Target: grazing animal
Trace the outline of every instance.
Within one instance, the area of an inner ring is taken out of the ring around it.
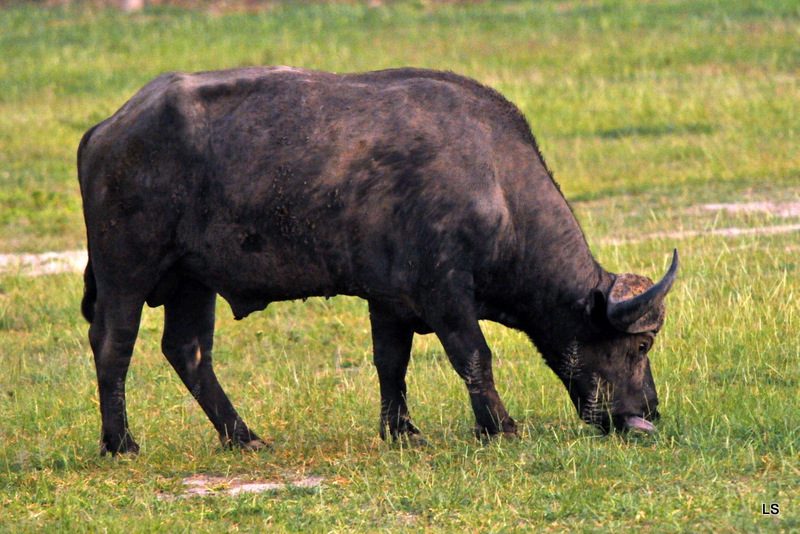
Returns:
[[[89,247],[82,312],[90,324],[89,336],[97,370],[104,453],[134,452],[139,449],[128,428],[124,384],[145,303],[166,308],[162,351],[213,424],[224,444],[260,449],[265,443],[242,421],[220,385],[211,366],[216,294],[223,296],[238,320],[277,301],[319,296],[352,295],[367,299],[381,399],[380,436],[403,437],[418,434],[408,415],[405,378],[414,333],[435,333],[468,391],[479,436],[514,435],[517,428],[495,389],[490,352],[478,320],[491,320],[525,332],[566,387],[582,419],[605,430],[652,429],[658,402],[647,354],[664,320],[664,299],[677,275],[677,251],[666,276],[656,284],[640,275],[607,273],[593,258],[579,224],[543,161],[529,126],[519,109],[493,90],[453,73],[407,69],[343,75],[284,67],[255,67],[213,72],[163,74],[145,86],[117,112],[85,133],[78,150],[78,170]]]

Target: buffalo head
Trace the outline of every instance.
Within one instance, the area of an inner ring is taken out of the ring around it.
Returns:
[[[670,268],[662,280],[655,284],[647,277],[634,274],[617,275],[609,291],[594,289],[588,297],[580,302],[588,327],[583,329],[583,334],[576,337],[565,352],[557,373],[566,386],[581,418],[608,433],[612,427],[620,431],[631,429],[653,431],[652,421],[658,418],[658,399],[647,354],[653,344],[655,336],[663,324],[665,311],[664,298],[672,286],[678,270],[678,256],[675,250]]]

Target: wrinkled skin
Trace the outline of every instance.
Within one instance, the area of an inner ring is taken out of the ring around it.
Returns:
[[[598,342],[582,351],[578,348],[580,363],[573,366],[566,365],[559,375],[567,388],[578,412],[583,420],[607,432],[613,428],[619,431],[629,429],[629,417],[640,417],[647,421],[655,421],[658,417],[658,399],[647,353],[653,344],[655,334],[647,333],[610,338],[604,342]]]
[[[381,435],[395,438],[419,434],[409,417],[405,376],[414,334],[435,333],[468,391],[479,436],[514,435],[517,428],[495,389],[490,351],[478,322],[485,318],[527,333],[547,363],[564,382],[582,418],[604,429],[645,428],[656,415],[657,397],[642,343],[649,345],[663,322],[663,300],[675,277],[677,256],[666,278],[655,285],[639,276],[608,273],[595,261],[576,220],[543,161],[529,127],[519,110],[493,90],[451,73],[406,69],[343,76],[277,66],[192,74],[168,73],[151,82],[110,118],[87,131],[78,150],[78,168],[89,247],[82,312],[91,323],[89,334],[97,371],[104,453],[134,452],[139,449],[128,428],[124,384],[145,303],[166,308],[162,350],[227,445],[258,449],[265,444],[242,420],[217,381],[212,362],[216,294],[227,300],[236,318],[242,318],[272,302],[313,296],[354,295],[368,300],[374,353],[381,394]]]

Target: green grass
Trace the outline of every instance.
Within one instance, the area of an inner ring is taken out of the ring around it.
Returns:
[[[32,278],[5,273],[0,282],[0,531],[150,532],[291,531],[512,531],[791,532],[800,529],[800,232],[731,236],[713,230],[799,224],[800,216],[706,210],[703,203],[800,200],[800,7],[793,1],[562,1],[463,4],[413,3],[275,5],[256,13],[151,7],[131,16],[80,4],[63,7],[12,6],[0,11],[0,253],[81,248],[84,234],[74,161],[78,140],[88,127],[112,113],[143,84],[165,70],[196,70],[276,63],[336,71],[358,71],[405,65],[442,68],[470,75],[502,91],[524,111],[560,184],[576,210],[596,257],[610,270],[662,275],[673,246],[680,250],[683,265],[651,360],[664,414],[655,435],[601,436],[579,422],[562,387],[523,336],[489,323],[484,327],[496,357],[498,387],[512,415],[521,422],[521,439],[484,444],[471,439],[472,418],[466,393],[434,337],[417,337],[409,373],[410,408],[429,445],[420,449],[383,443],[377,436],[378,390],[364,302],[343,298],[279,304],[237,323],[222,300],[219,304],[215,359],[221,381],[251,427],[273,442],[273,450],[258,454],[221,451],[211,426],[159,352],[163,311],[147,309],[127,386],[131,426],[143,449],[138,458],[99,458],[99,419],[93,363],[79,309],[82,279],[73,273]],[[182,479],[196,474],[289,483],[289,488],[255,495],[163,498],[183,493]],[[290,484],[307,476],[324,476],[323,486],[303,489]],[[779,503],[780,516],[762,516],[762,504]]]

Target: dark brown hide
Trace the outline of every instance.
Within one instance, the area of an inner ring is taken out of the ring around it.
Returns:
[[[96,363],[103,428],[103,450],[113,453],[138,450],[127,424],[124,385],[144,303],[165,307],[164,354],[207,414],[224,443],[257,449],[264,444],[241,420],[217,381],[212,365],[215,294],[223,296],[238,319],[280,300],[347,294],[368,299],[381,397],[381,433],[396,437],[416,433],[408,414],[405,377],[413,334],[435,332],[468,391],[479,435],[514,434],[517,428],[494,388],[490,351],[477,321],[485,318],[525,331],[567,386],[581,415],[591,405],[591,422],[606,429],[611,419],[595,415],[605,409],[618,427],[653,416],[657,402],[649,367],[602,366],[597,358],[601,353],[614,361],[629,357],[629,347],[643,335],[614,327],[606,313],[616,276],[598,266],[572,213],[544,163],[528,125],[518,109],[493,90],[451,73],[409,69],[342,75],[283,67],[255,67],[216,72],[164,74],[143,88],[114,115],[86,132],[77,155],[90,257],[85,276],[86,290],[82,310],[91,324],[89,335]],[[609,399],[596,396],[599,381],[615,392]]]

